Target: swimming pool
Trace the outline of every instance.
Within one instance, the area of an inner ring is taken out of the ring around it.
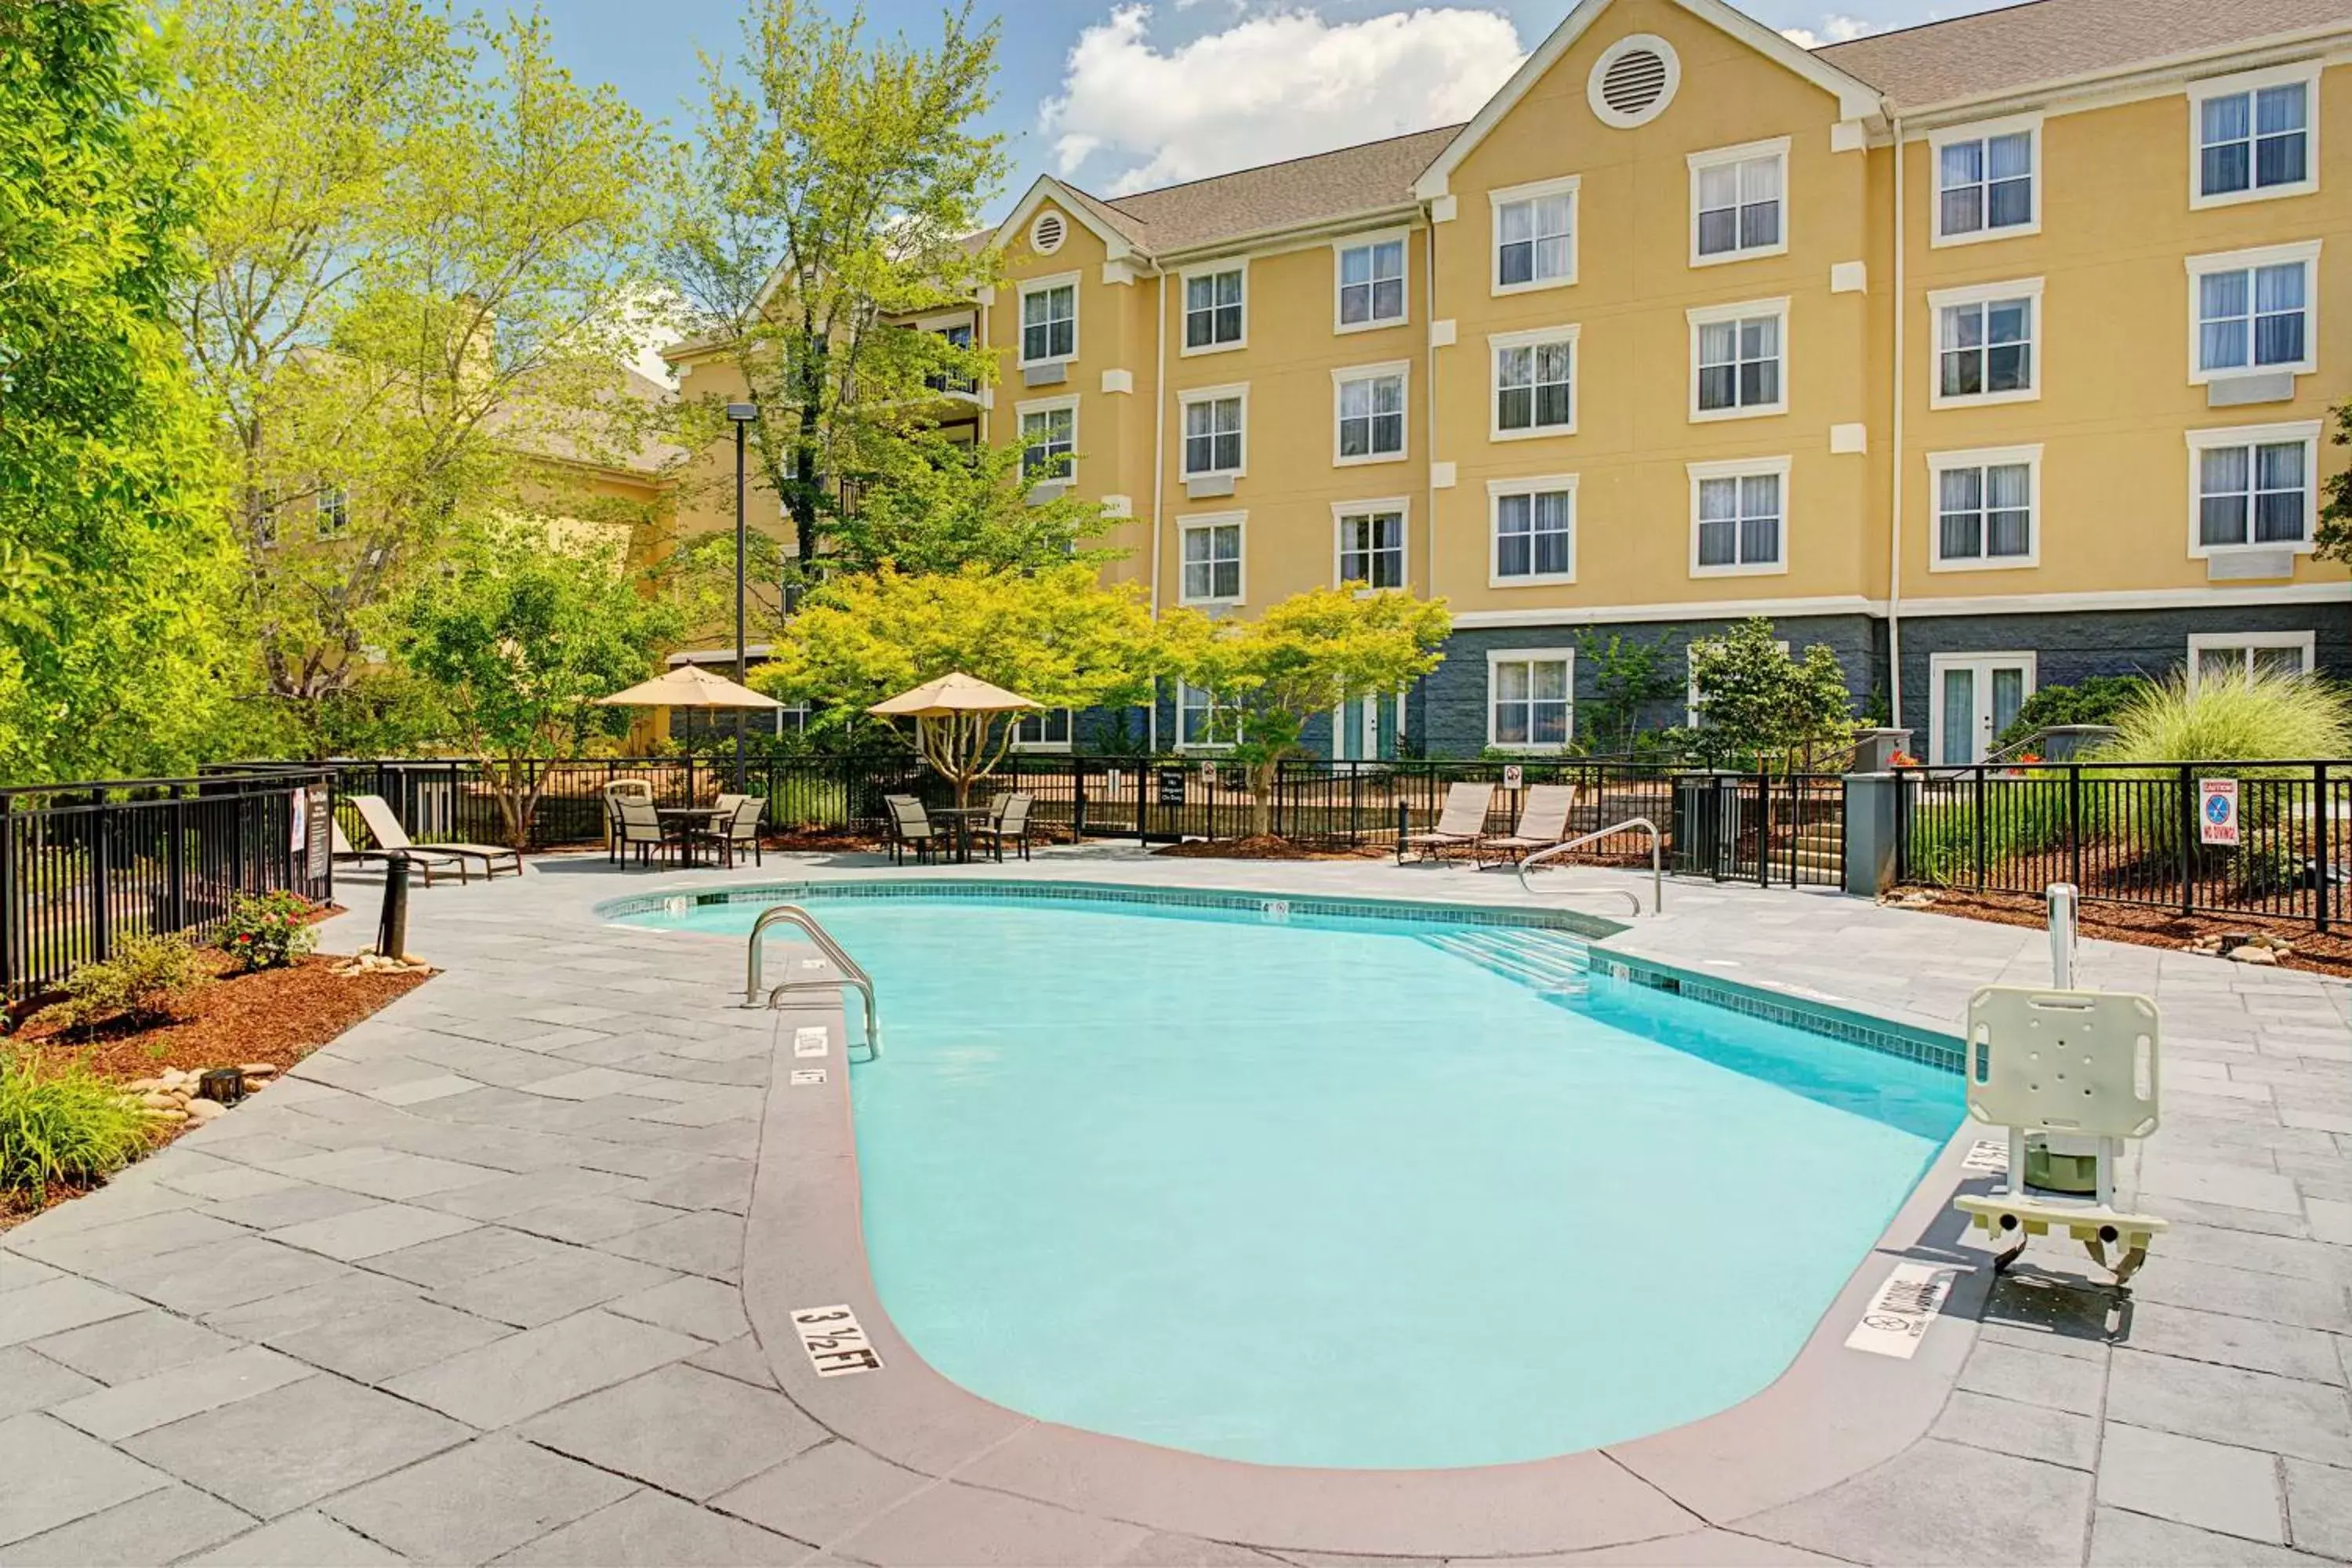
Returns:
[[[832,897],[812,887],[793,891],[873,973],[882,1002],[887,1055],[851,1079],[866,1247],[879,1298],[908,1341],[940,1373],[976,1394],[1043,1420],[1270,1465],[1427,1468],[1516,1462],[1621,1441],[1721,1410],[1767,1385],[1784,1369],[1963,1114],[1957,1074],[1617,980],[1567,975],[1567,939],[1435,921],[1162,905],[973,896]],[[625,916],[672,928],[740,933],[778,896]]]

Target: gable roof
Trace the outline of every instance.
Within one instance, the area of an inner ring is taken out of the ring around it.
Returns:
[[[2031,0],[2021,4],[1823,47],[1815,55],[1881,89],[1899,109],[1911,110],[2143,68],[2210,52],[2352,27],[2352,0]]]
[[[1112,199],[1108,205],[1129,220],[1139,223],[1152,250],[1162,254],[1242,236],[1297,227],[1413,203],[1413,181],[1462,127],[1448,125]]]
[[[992,232],[991,242],[999,247],[1007,246],[1019,235],[1040,206],[1049,200],[1059,205],[1104,242],[1108,259],[1120,260],[1140,247],[1140,237],[1133,222],[1106,206],[1101,201],[1051,175],[1040,175],[1013,210]]]

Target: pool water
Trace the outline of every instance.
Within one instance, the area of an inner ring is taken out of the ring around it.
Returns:
[[[1633,984],[1595,978],[1580,994],[1549,996],[1438,944],[1450,929],[1416,921],[1308,921],[1118,905],[943,898],[806,900],[877,982],[887,1055],[852,1075],[866,1247],[882,1304],[925,1360],[971,1393],[1043,1419],[1202,1453],[1277,1465],[1440,1468],[1528,1460],[1630,1438],[1717,1412],[1767,1386],[1787,1365],[1963,1114],[1957,1075]],[[691,929],[747,931],[760,903],[642,919]]]

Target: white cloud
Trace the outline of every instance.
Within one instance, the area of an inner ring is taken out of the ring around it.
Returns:
[[[1423,9],[1336,24],[1296,8],[1255,16],[1170,49],[1158,48],[1148,37],[1149,5],[1123,5],[1082,34],[1069,56],[1061,95],[1042,104],[1040,122],[1065,176],[1098,154],[1119,161],[1119,172],[1103,184],[1111,195],[1150,188],[1469,119],[1524,58],[1515,29],[1500,12],[1456,8]]]
[[[1848,41],[1876,30],[1876,25],[1863,19],[1840,14],[1829,13],[1822,16],[1820,28],[1790,27],[1780,29],[1782,36],[1808,49]]]

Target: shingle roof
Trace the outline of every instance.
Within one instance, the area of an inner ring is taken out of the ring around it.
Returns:
[[[1134,242],[1159,255],[1238,236],[1298,226],[1411,203],[1413,182],[1462,127],[1450,125],[1093,204]]]
[[[1817,58],[1881,89],[1901,109],[2007,91],[2336,24],[2352,24],[2352,0],[2031,0],[2021,4],[1821,47]]]

